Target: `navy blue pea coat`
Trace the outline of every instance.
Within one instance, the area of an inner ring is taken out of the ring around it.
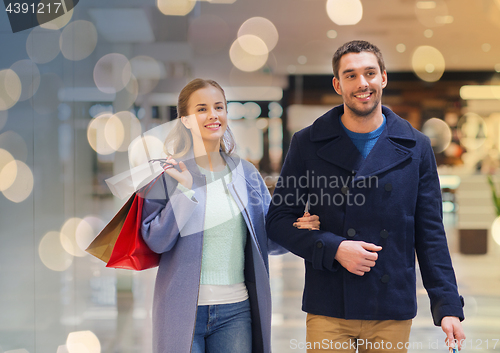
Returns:
[[[458,293],[442,220],[442,200],[434,155],[428,138],[386,107],[382,107],[386,120],[386,128],[365,160],[341,126],[339,118],[343,113],[343,105],[334,108],[316,120],[313,124],[294,135],[276,187],[266,221],[267,233],[270,238],[305,260],[306,270],[302,309],[309,313],[347,319],[378,320],[407,320],[416,316],[416,281],[415,252],[417,256],[424,285],[430,298],[434,323],[439,326],[443,316],[455,316],[463,320],[462,300]],[[345,240],[362,241],[382,246],[376,265],[362,276],[350,273],[334,259],[340,243]],[[310,213],[320,216],[321,231],[296,230],[292,225],[303,213],[307,198],[310,203]]]

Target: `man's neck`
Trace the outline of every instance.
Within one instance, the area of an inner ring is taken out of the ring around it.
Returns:
[[[374,111],[368,116],[360,116],[356,114],[344,105],[344,113],[341,118],[342,122],[347,129],[353,132],[360,133],[368,133],[373,131],[380,127],[384,121],[381,106]]]

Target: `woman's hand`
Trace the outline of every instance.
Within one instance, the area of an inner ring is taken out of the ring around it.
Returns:
[[[310,213],[306,212],[302,217],[297,219],[297,222],[293,223],[293,226],[299,229],[319,230],[320,225],[319,216],[315,215],[310,215]]]
[[[193,179],[191,174],[183,162],[177,162],[173,158],[169,156],[166,162],[170,165],[164,168],[164,172],[179,182],[183,186],[191,190],[193,182]],[[174,166],[178,165],[181,171],[179,172]]]

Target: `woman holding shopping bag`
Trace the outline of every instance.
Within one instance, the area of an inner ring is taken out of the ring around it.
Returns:
[[[169,155],[164,176],[156,182],[144,201],[142,223],[142,236],[149,247],[161,256],[155,287],[153,306],[153,353],[194,353],[211,352],[270,353],[271,301],[268,274],[268,253],[283,253],[282,249],[267,238],[264,222],[270,200],[269,192],[260,175],[253,165],[233,154],[235,144],[227,124],[226,100],[223,89],[213,80],[194,79],[184,87],[179,96],[177,109],[178,115],[177,124],[167,138],[165,149]],[[298,219],[297,227],[315,229],[319,227],[318,216],[309,216]]]

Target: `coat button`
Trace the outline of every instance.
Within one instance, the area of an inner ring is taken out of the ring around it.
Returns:
[[[317,242],[316,245],[317,248],[320,249],[323,247],[323,243],[319,242]]]
[[[383,275],[381,278],[381,282],[384,283],[388,283],[390,279],[390,276],[387,274]]]
[[[389,234],[387,230],[385,230],[385,229],[381,231],[380,234],[381,238],[385,239],[388,238]]]
[[[349,191],[349,187],[345,186],[341,189],[342,194],[347,195],[347,194]]]
[[[348,229],[347,233],[349,237],[354,237],[356,234],[356,230],[352,228]]]
[[[386,185],[385,183],[385,190],[389,192],[392,190],[392,185],[391,183],[387,183]]]

